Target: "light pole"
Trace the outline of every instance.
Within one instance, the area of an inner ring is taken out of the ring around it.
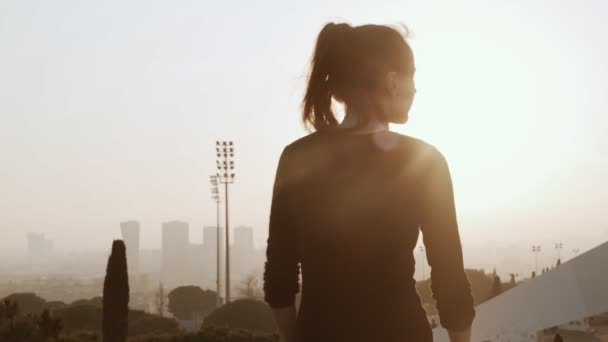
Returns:
[[[539,245],[533,245],[532,248],[532,252],[534,253],[535,257],[535,273],[538,274],[538,254],[539,254],[541,250],[541,246]]]
[[[220,222],[219,224],[220,217],[220,213],[219,208],[220,198],[219,194],[218,185],[217,175],[211,175],[210,178],[212,199],[216,202],[216,238],[217,242],[216,249],[216,280],[217,302],[217,306],[221,305],[220,289],[220,260],[221,256],[220,251],[221,242],[220,231]]]
[[[216,141],[217,171],[216,176],[220,183],[225,185],[225,237],[226,235],[225,243],[226,253],[225,257],[226,271],[225,291],[226,303],[230,303],[230,259],[229,236],[229,211],[228,184],[233,184],[235,175],[234,170],[234,163],[233,159],[234,155],[234,145],[232,141]]]
[[[561,250],[563,247],[563,243],[560,242],[555,244],[555,249],[557,250],[558,256],[558,260],[561,261]]]
[[[421,253],[422,257],[421,267],[422,275],[422,279],[424,282],[425,278],[425,262],[426,264],[425,255],[425,250],[423,246],[420,246],[419,249]]]

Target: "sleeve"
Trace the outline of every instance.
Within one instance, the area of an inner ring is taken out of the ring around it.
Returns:
[[[463,331],[470,327],[475,316],[474,302],[472,297],[470,284],[464,270],[462,250],[456,217],[452,181],[446,160],[440,152],[433,148],[428,169],[423,182],[422,197],[421,228],[428,261],[431,268],[431,287],[439,314],[441,325],[446,329],[452,331]]]
[[[289,147],[286,147],[281,155],[274,184],[271,207],[264,273],[264,300],[270,307],[278,308],[291,306],[295,301],[295,297],[299,290],[299,280],[300,268],[296,245],[296,238],[291,217],[291,191],[293,185],[291,181],[293,175],[290,171],[287,151]]]

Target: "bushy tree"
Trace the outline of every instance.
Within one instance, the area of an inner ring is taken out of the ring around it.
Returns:
[[[103,291],[103,302],[102,329],[104,342],[124,342],[127,336],[128,324],[129,287],[126,254],[126,248],[124,242],[120,240],[115,240],[112,246],[112,250],[108,262]]]
[[[52,311],[59,309],[64,308],[68,305],[62,301],[48,301],[46,304],[46,308]]]
[[[0,304],[0,323],[10,320],[14,319],[19,313],[19,307],[17,303],[18,302],[12,301],[9,299],[4,299]]]
[[[20,315],[17,303],[6,300],[0,303],[0,341],[5,342],[44,342],[57,341],[61,330],[60,320],[51,316],[50,312],[47,308],[39,315],[34,314]]]
[[[51,317],[49,309],[45,309],[38,320],[38,326],[40,331],[40,335],[44,338],[50,339],[57,339],[62,329],[61,319],[55,317]]]
[[[197,318],[199,315],[204,317],[216,308],[217,300],[217,294],[211,290],[203,290],[197,286],[181,286],[183,287],[178,287],[168,293],[168,311],[172,313],[177,318],[181,320],[191,320]]]
[[[237,297],[242,298],[254,299],[259,300],[263,300],[264,295],[263,291],[262,286],[261,276],[255,272],[253,272],[246,275],[238,285],[236,289]]]
[[[101,332],[102,310],[101,308],[89,305],[79,305],[77,306],[70,306],[60,309],[54,310],[54,316],[62,319],[63,330],[67,333],[73,333],[81,331],[88,331]]]
[[[36,323],[31,315],[27,315],[23,316],[19,316],[14,318],[9,321],[5,321],[4,324],[0,325],[0,341],[5,342],[42,342],[42,337],[38,333]]]
[[[71,303],[71,306],[76,306],[87,305],[102,308],[103,306],[103,298],[101,297],[94,297],[90,299],[78,299]]]
[[[77,306],[69,306],[65,308],[56,310],[54,316],[62,318],[63,328],[66,333],[70,334],[74,334],[85,331],[100,334],[101,332],[102,309],[91,305],[81,305]],[[137,310],[129,310],[128,319],[128,336],[156,333],[173,334],[178,331],[178,327],[177,323],[174,319],[166,318],[150,314]]]
[[[179,329],[177,322],[173,319],[150,314],[137,310],[129,310],[129,336],[143,335],[148,334],[175,334]]]
[[[471,290],[475,305],[478,305],[484,302],[488,299],[488,293],[491,289],[493,280],[493,276],[490,274],[486,274],[484,270],[464,269],[471,286]]]
[[[29,314],[34,314],[38,315],[45,309],[47,304],[45,300],[34,293],[14,293],[4,298],[4,300],[8,300],[17,304],[19,308],[20,314],[26,315]]]
[[[270,307],[265,303],[261,301],[249,299],[241,299],[226,304],[213,311],[203,322],[203,328],[212,327],[227,327],[233,329],[239,329],[262,333],[272,333],[276,331],[277,327]]]

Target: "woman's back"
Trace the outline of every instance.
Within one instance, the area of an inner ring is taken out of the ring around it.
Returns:
[[[318,131],[287,146],[280,159],[273,192],[264,278],[265,301],[272,307],[283,342],[320,342],[324,341],[373,342],[432,341],[432,334],[415,288],[413,250],[421,230],[431,273],[432,288],[442,326],[447,329],[453,342],[470,342],[470,327],[475,313],[469,284],[464,271],[451,179],[445,159],[435,148],[419,140],[388,132],[389,123],[407,123],[416,90],[414,54],[403,34],[394,28],[382,25],[351,26],[345,23],[327,23],[320,32],[315,46],[301,115],[306,126]],[[299,272],[302,271],[302,298],[298,313],[293,305],[299,288]],[[339,121],[333,110],[334,102],[342,103],[345,110],[344,120]]]
[[[266,301],[273,307],[283,307],[291,304],[298,289],[298,271],[301,264],[302,282],[302,298],[297,320],[297,341],[432,341],[431,330],[415,289],[413,251],[422,227],[432,270],[433,289],[444,327],[456,330],[470,326],[474,313],[470,288],[463,271],[461,249],[454,210],[451,182],[445,161],[437,150],[422,141],[387,131],[357,135],[344,129],[332,129],[312,134],[289,145],[283,152],[277,173],[271,213],[265,276]]]

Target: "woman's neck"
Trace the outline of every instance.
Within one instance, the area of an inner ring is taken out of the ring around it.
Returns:
[[[377,116],[370,112],[365,112],[358,110],[353,109],[351,110],[347,109],[346,114],[344,120],[340,123],[339,128],[352,129],[354,133],[369,133],[383,131],[388,131],[389,127],[388,122],[384,121],[378,119]]]

